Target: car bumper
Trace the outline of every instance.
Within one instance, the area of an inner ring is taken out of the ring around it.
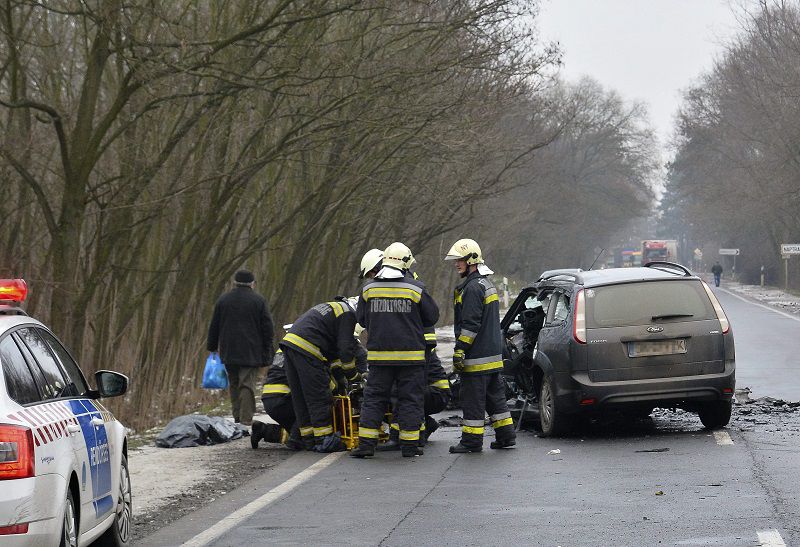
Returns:
[[[66,487],[66,480],[58,474],[49,474],[23,479],[15,479],[0,482],[0,528],[18,524],[28,523],[28,531],[23,534],[0,535],[0,542],[3,546],[32,545],[57,545],[62,531],[62,516]]]
[[[592,382],[585,372],[557,376],[556,381],[557,386],[556,405],[565,412],[576,412],[614,406],[691,406],[695,403],[729,400],[733,397],[735,389],[735,362],[728,361],[722,373],[704,375],[608,382]]]

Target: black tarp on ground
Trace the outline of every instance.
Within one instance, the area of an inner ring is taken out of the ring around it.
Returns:
[[[155,442],[156,446],[164,448],[179,448],[218,444],[227,442],[249,435],[249,431],[244,427],[233,422],[229,419],[202,415],[185,415],[172,419],[156,438]]]

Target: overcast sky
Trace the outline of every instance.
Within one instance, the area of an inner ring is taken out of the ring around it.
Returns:
[[[679,104],[681,91],[695,82],[701,73],[710,69],[714,60],[724,49],[724,43],[735,35],[739,26],[737,15],[741,16],[743,5],[754,5],[755,0],[541,0],[541,16],[537,23],[543,40],[560,42],[564,55],[561,75],[570,82],[584,75],[590,75],[606,87],[617,90],[625,99],[644,101],[648,106],[651,120],[662,142],[666,142],[672,133],[673,117]]]

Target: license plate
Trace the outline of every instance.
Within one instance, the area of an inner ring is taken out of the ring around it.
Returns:
[[[640,342],[629,342],[628,347],[629,357],[638,357],[679,354],[683,354],[687,352],[685,339],[674,339],[672,340],[646,341]]]

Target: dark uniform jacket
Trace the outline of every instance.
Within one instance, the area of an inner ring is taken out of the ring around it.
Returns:
[[[310,309],[298,318],[281,341],[280,345],[306,354],[320,361],[331,363],[337,360],[341,361],[342,366],[354,367],[354,358],[357,351],[358,341],[354,338],[355,318],[355,312],[345,302],[333,301],[319,304]]]
[[[422,282],[407,275],[401,278],[389,279],[374,278],[363,287],[357,307],[357,320],[369,333],[367,344],[369,365],[424,365],[426,360],[426,343],[424,333],[425,328],[434,326],[439,316],[438,307],[426,290]]]
[[[463,374],[490,374],[503,369],[502,354],[502,338],[499,315],[499,299],[496,289],[490,280],[476,271],[469,274],[463,283],[457,287],[454,294],[456,350],[462,349],[465,353]]]
[[[272,357],[273,331],[273,324],[266,300],[251,288],[239,286],[221,296],[216,302],[207,338],[207,350],[213,352],[219,351],[223,364],[247,367],[263,367],[269,365]]]
[[[450,389],[450,384],[446,373],[436,352],[437,341],[434,327],[425,328],[424,334],[426,342],[426,370],[428,386],[432,389],[439,391],[446,391],[449,395]]]

